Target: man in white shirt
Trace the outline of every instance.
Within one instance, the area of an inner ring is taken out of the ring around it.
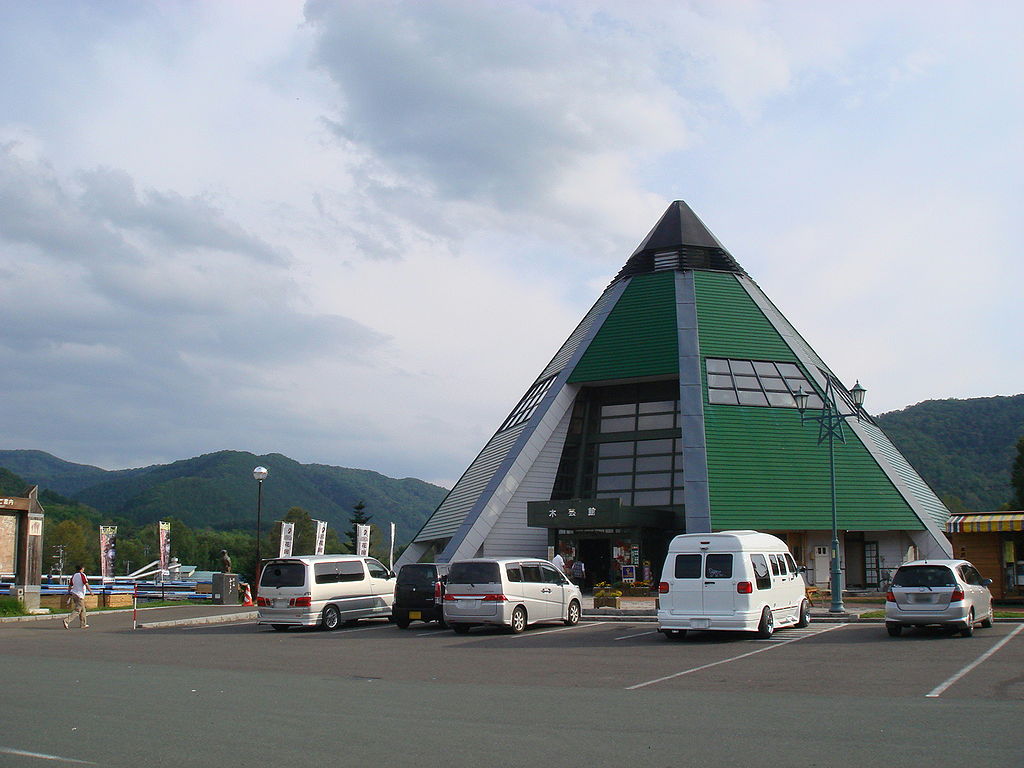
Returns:
[[[84,566],[78,565],[69,583],[68,593],[69,601],[72,605],[70,613],[62,622],[66,630],[70,628],[69,620],[78,613],[81,629],[88,628],[86,613],[85,598],[87,594],[93,594],[84,571]]]
[[[565,574],[565,564],[564,560],[559,552],[555,554],[554,559],[550,562],[557,568],[560,573]]]

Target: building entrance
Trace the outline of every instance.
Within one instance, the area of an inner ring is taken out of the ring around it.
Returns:
[[[580,586],[587,591],[591,590],[595,582],[608,580],[611,569],[611,544],[609,538],[580,538],[578,542],[578,556],[586,566],[586,576],[584,584]]]

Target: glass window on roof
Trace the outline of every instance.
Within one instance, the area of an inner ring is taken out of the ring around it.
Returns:
[[[710,404],[738,404],[738,399],[736,394],[733,390],[715,389],[709,389],[708,394]]]
[[[778,375],[775,364],[774,362],[755,361],[753,364],[755,370],[758,375],[762,377],[768,376],[773,377]]]
[[[723,373],[727,374],[730,373],[728,360],[713,358],[707,358],[706,363],[707,373]]]
[[[754,375],[754,370],[752,361],[740,360],[730,360],[730,365],[733,375]]]

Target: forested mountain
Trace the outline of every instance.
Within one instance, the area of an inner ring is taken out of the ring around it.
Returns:
[[[876,421],[938,495],[954,508],[958,499],[967,509],[993,512],[1011,499],[1010,473],[1018,439],[1024,436],[1024,394],[983,398],[933,400],[877,416]]]
[[[222,451],[168,464],[135,469],[113,471],[67,462],[40,451],[6,451],[0,451],[0,467],[5,467],[29,482],[65,495],[108,516],[122,518],[138,525],[172,517],[194,527],[250,528],[255,520],[257,485],[251,470],[259,464],[268,467],[270,475],[263,485],[263,519],[266,524],[283,517],[291,507],[302,507],[314,518],[326,520],[332,529],[341,532],[348,528],[353,506],[363,500],[372,523],[385,527],[392,521],[396,523],[398,543],[408,542],[446,493],[445,489],[417,479],[393,479],[372,471],[297,462],[279,454],[259,456],[244,452]]]

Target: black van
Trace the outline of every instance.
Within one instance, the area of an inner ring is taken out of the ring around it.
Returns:
[[[413,620],[436,621],[444,628],[443,611],[443,600],[448,571],[448,564],[416,563],[403,565],[397,577],[392,615],[394,621],[399,628],[406,629]]]

